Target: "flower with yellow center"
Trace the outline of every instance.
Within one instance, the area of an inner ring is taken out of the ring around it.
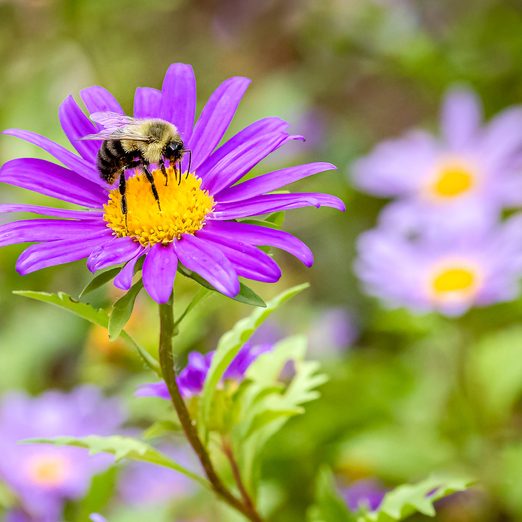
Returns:
[[[438,267],[432,272],[430,280],[430,294],[435,301],[440,301],[467,300],[475,296],[480,285],[481,278],[477,268],[465,263],[457,263],[449,263]]]
[[[184,174],[179,184],[175,181],[174,170],[170,166],[167,170],[169,181],[166,185],[165,178],[159,169],[152,171],[158,193],[161,210],[152,193],[151,185],[143,173],[139,172],[127,180],[126,190],[127,208],[127,223],[121,207],[121,195],[118,188],[113,189],[109,195],[109,201],[104,207],[104,218],[108,227],[112,229],[117,237],[130,237],[143,246],[152,246],[158,243],[165,245],[180,238],[182,234],[193,234],[204,227],[206,217],[213,210],[214,200],[206,190],[201,189],[202,180],[193,174]]]
[[[436,172],[431,179],[427,190],[430,197],[439,200],[449,200],[460,197],[468,193],[475,187],[477,182],[476,169],[465,162],[457,160],[450,160],[442,163],[436,168]]]
[[[60,486],[65,483],[69,476],[71,471],[72,464],[69,459],[63,454],[56,453],[54,454],[36,454],[31,457],[26,464],[27,468],[27,476],[31,482],[38,486],[46,488],[55,488]]]

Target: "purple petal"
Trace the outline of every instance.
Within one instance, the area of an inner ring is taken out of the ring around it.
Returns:
[[[196,82],[194,72],[192,66],[181,63],[175,63],[170,66],[165,76],[162,88],[162,95],[160,109],[160,117],[175,124],[179,131],[184,142],[188,143],[191,137],[195,114],[196,100]]]
[[[329,163],[312,163],[310,164],[297,166],[283,169],[263,175],[240,184],[225,189],[219,193],[219,201],[223,202],[240,201],[246,199],[279,189],[286,185],[309,176],[328,170],[336,170],[335,166]]]
[[[198,169],[197,175],[204,179],[208,177],[209,173],[213,171],[219,172],[218,164],[221,165],[222,160],[227,157],[239,147],[248,142],[254,141],[258,140],[260,136],[264,136],[278,132],[283,133],[288,126],[287,122],[279,118],[271,117],[258,120],[247,127],[234,136],[220,147],[205,160]]]
[[[194,129],[193,135],[189,142],[188,148],[192,151],[192,167],[195,171],[209,156],[222,139],[250,82],[249,78],[233,77],[222,83],[211,96],[203,109]]]
[[[124,263],[132,259],[144,250],[142,246],[129,237],[124,237],[120,238],[116,238],[111,242],[103,245],[93,251],[90,255],[87,261],[87,266],[90,271],[93,272],[112,266]]]
[[[314,260],[312,251],[303,242],[287,232],[278,230],[263,226],[229,221],[211,221],[209,220],[206,225],[205,230],[210,230],[224,236],[230,236],[239,241],[248,243],[257,246],[272,246],[286,251],[294,256],[308,267],[312,266]]]
[[[197,273],[206,280],[220,292],[230,297],[236,296],[240,289],[239,282],[235,271],[232,265],[222,252],[216,249],[206,241],[187,234],[174,243],[174,249],[181,263],[188,269]]]
[[[135,268],[137,261],[141,258],[142,254],[141,253],[132,259],[121,269],[119,273],[115,278],[113,282],[114,286],[120,289],[125,290],[129,290],[131,287]]]
[[[83,220],[92,220],[101,221],[103,217],[103,212],[84,210],[70,210],[48,207],[32,205],[18,204],[5,204],[0,206],[0,213],[8,213],[17,212],[32,213],[40,215]]]
[[[16,268],[19,273],[23,275],[51,266],[62,264],[79,260],[87,257],[97,246],[113,239],[110,230],[93,236],[84,234],[81,241],[76,242],[71,240],[57,241],[33,245],[27,248],[20,256],[16,264]]]
[[[202,230],[197,233],[197,237],[211,242],[215,248],[218,248],[233,265],[237,275],[254,280],[268,282],[275,282],[279,280],[281,276],[281,270],[275,261],[268,255],[264,252],[250,245],[228,238],[216,233],[206,230]]]
[[[0,226],[0,246],[4,246],[21,243],[29,242],[63,240],[63,239],[83,237],[85,233],[89,234],[98,232],[106,232],[106,227],[104,222],[60,220],[38,219],[24,220],[10,223]]]
[[[93,208],[100,208],[107,200],[107,194],[101,187],[75,175],[73,171],[47,161],[33,158],[22,158],[9,161],[0,169],[0,181],[6,183],[69,202]]]
[[[59,109],[59,118],[64,132],[72,144],[83,158],[94,164],[95,164],[97,155],[101,142],[88,140],[82,141],[78,139],[90,134],[97,133],[97,127],[91,122],[71,96],[68,96],[61,105]]]
[[[209,172],[208,176],[203,179],[202,187],[206,189],[212,194],[216,194],[233,184],[246,174],[252,168],[281,146],[285,144],[290,137],[285,133],[273,133],[275,134],[262,136],[239,147],[220,162],[213,171]]]
[[[89,163],[82,158],[73,153],[49,139],[33,132],[16,129],[8,129],[2,133],[17,137],[41,148],[53,156],[65,166],[75,172],[82,177],[100,185],[104,186],[105,182],[101,179],[97,170],[93,164]]]
[[[160,303],[166,303],[169,299],[172,293],[178,262],[178,260],[171,244],[165,246],[161,244],[155,244],[146,255],[143,267],[143,283],[146,290],[154,301]]]
[[[283,210],[287,210],[311,206],[319,207],[324,206],[335,208],[341,211],[345,211],[345,205],[338,197],[327,194],[315,193],[295,193],[291,194],[273,194],[261,196],[240,202],[224,203],[218,203],[216,209],[213,213],[213,218],[219,220],[224,220],[249,217]]]
[[[105,88],[98,86],[93,86],[82,90],[81,89],[80,96],[90,114],[97,112],[104,112],[108,111],[120,114],[124,114],[124,112],[116,98]]]
[[[170,395],[166,384],[163,380],[155,383],[149,383],[139,386],[134,396],[143,397],[156,397],[168,400],[170,400]]]
[[[480,128],[482,117],[481,103],[476,94],[467,89],[457,88],[450,90],[446,96],[443,104],[441,120],[442,133],[445,140],[453,149],[460,149],[465,148],[472,144],[476,138]]]
[[[162,94],[160,90],[146,87],[140,87],[136,89],[134,100],[134,117],[139,118],[144,118],[159,117],[161,104]]]
[[[506,161],[511,161],[516,153],[519,153],[522,145],[522,107],[517,107],[505,110],[495,117],[488,125],[484,131],[482,141],[479,146],[485,162],[489,168],[504,168]]]

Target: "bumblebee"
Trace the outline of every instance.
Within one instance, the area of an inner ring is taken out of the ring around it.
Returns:
[[[149,169],[150,164],[158,164],[165,178],[165,185],[168,185],[168,174],[164,164],[166,159],[173,167],[178,184],[181,180],[181,162],[185,153],[189,152],[189,165],[188,172],[190,172],[190,152],[186,149],[176,126],[169,122],[159,119],[138,119],[112,112],[96,112],[91,115],[91,119],[104,128],[98,133],[89,135],[81,138],[91,140],[104,140],[97,154],[97,167],[102,179],[112,185],[119,175],[119,191],[121,195],[121,210],[127,221],[126,179],[125,171],[130,168],[141,168],[150,184],[153,195],[161,212],[161,206],[153,175]]]

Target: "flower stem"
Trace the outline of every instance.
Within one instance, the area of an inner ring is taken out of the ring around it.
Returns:
[[[231,467],[234,478],[244,503],[251,511],[251,512],[255,514],[257,518],[254,520],[261,521],[261,517],[257,513],[254,503],[243,482],[238,464],[233,452],[232,448],[228,440],[223,440],[223,451],[229,462]]]
[[[253,522],[262,522],[256,511],[250,506],[245,504],[231,493],[223,483],[214,468],[209,455],[199,437],[194,423],[191,418],[176,381],[176,375],[174,367],[172,339],[175,331],[174,320],[173,303],[171,298],[168,303],[159,305],[160,325],[159,357],[162,374],[167,386],[173,404],[188,441],[195,452],[215,493],[233,508],[242,513],[245,517]]]

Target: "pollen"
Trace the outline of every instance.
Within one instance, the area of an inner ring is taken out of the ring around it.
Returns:
[[[127,180],[126,188],[127,210],[127,221],[123,213],[121,204],[122,198],[118,188],[113,189],[109,195],[109,201],[104,207],[104,219],[108,227],[112,229],[117,237],[130,237],[144,246],[151,246],[158,243],[167,244],[180,238],[182,234],[193,234],[204,226],[207,215],[213,210],[214,200],[207,191],[201,188],[202,180],[193,174],[183,174],[178,185],[173,168],[167,168],[168,184],[160,169],[152,171],[159,198],[159,206],[153,194],[151,184],[143,173],[139,171]]]
[[[460,295],[467,296],[474,293],[478,285],[478,274],[471,267],[459,266],[449,266],[438,270],[434,273],[431,284],[433,293],[435,297],[444,297]]]
[[[475,186],[476,180],[476,176],[472,169],[467,165],[457,162],[451,162],[442,165],[438,170],[430,187],[430,191],[434,197],[444,199],[448,199],[458,197],[468,192]]]
[[[27,470],[29,479],[35,484],[39,486],[52,488],[57,487],[65,483],[71,471],[71,461],[63,455],[57,454],[36,454],[27,463]]]

